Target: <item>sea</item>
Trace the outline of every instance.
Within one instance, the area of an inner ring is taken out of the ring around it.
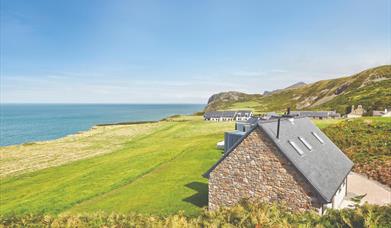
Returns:
[[[4,146],[31,142],[56,139],[71,134],[87,130],[95,125],[100,124],[140,121],[155,121],[172,115],[181,114],[191,114],[200,111],[204,108],[205,104],[0,104],[0,146]]]

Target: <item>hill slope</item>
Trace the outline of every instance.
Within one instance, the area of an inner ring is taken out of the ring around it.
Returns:
[[[283,111],[288,107],[299,110],[336,110],[341,113],[346,113],[351,105],[355,105],[362,104],[366,110],[383,109],[391,106],[391,65],[387,65],[369,69],[348,77],[327,80],[323,80],[313,83],[296,87],[291,87],[262,95],[260,94],[248,94],[236,92],[225,92],[213,95],[209,100],[205,111],[223,110],[232,109],[251,109],[258,113],[273,111]]]

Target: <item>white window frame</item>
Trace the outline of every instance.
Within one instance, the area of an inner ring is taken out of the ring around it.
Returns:
[[[296,151],[300,156],[304,155],[304,151],[302,150],[301,149],[294,141],[290,140],[288,140],[288,142]]]
[[[307,142],[309,141],[304,140],[306,139],[302,137],[298,137],[301,142],[311,151],[312,150],[312,146]]]
[[[323,139],[315,132],[312,132],[312,134],[316,139],[317,137],[317,140],[323,144],[325,143]]]

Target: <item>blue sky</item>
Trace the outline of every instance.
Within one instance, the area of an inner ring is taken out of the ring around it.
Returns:
[[[255,93],[284,87],[299,81],[310,82],[352,74],[367,68],[391,63],[391,0],[312,1],[228,1],[179,1],[63,0],[1,0],[1,61],[1,102],[34,103],[205,103],[212,93],[231,90]]]

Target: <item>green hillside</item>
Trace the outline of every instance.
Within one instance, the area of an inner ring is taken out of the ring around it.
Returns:
[[[211,97],[204,111],[238,109],[252,109],[257,113],[261,113],[271,111],[285,111],[288,106],[298,110],[336,110],[341,113],[346,113],[351,106],[361,104],[365,109],[369,110],[383,109],[391,106],[391,65],[387,65],[366,70],[352,76],[320,81],[310,84],[300,86],[297,88],[291,88],[277,91],[277,92],[265,95],[255,94],[254,95],[235,92],[235,97],[231,95],[233,92],[220,93]]]
[[[323,129],[323,130],[337,146],[343,150],[347,156],[355,162],[353,170],[356,172],[364,174],[378,181],[391,187],[391,118],[381,118],[369,117],[367,118],[361,118],[350,120],[341,121],[335,125],[331,125]]]

